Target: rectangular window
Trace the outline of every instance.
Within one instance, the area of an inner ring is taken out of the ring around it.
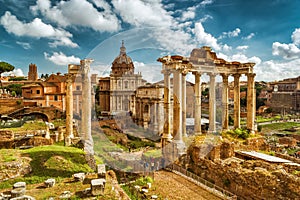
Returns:
[[[36,90],[36,94],[40,94],[40,90]]]
[[[58,96],[56,94],[54,97],[54,101],[58,101]]]
[[[76,90],[79,91],[80,90],[80,86],[76,86]]]

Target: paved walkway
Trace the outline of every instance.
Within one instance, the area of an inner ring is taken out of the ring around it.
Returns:
[[[222,199],[218,197],[203,189],[199,186],[174,173],[166,171],[158,171],[154,173],[154,182],[150,191],[150,194],[154,194],[157,195],[163,199],[174,200],[218,200]]]

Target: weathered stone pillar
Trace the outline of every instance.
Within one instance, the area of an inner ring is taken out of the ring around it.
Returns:
[[[181,96],[182,100],[181,98],[182,106],[182,134],[183,136],[187,136],[186,129],[186,76],[187,72],[182,72],[182,94]]]
[[[209,132],[215,132],[216,130],[216,95],[215,80],[216,74],[211,73],[209,74],[210,78],[210,82],[209,95]]]
[[[49,105],[49,95],[46,95],[46,99],[45,106],[48,107]]]
[[[221,74],[223,82],[222,95],[222,129],[224,130],[228,130],[229,126],[228,128],[228,75],[226,74]]]
[[[177,154],[181,156],[184,152],[185,145],[182,139],[182,75],[180,71],[179,70],[175,70],[174,72],[173,81],[173,129],[174,141],[173,141],[176,145]]]
[[[65,96],[62,96],[62,110],[65,111],[66,109]]]
[[[93,157],[94,153],[93,146],[93,141],[91,133],[91,111],[92,107],[91,102],[92,101],[91,94],[92,93],[91,89],[90,68],[90,64],[94,61],[90,59],[83,59],[85,60],[81,60],[81,64],[82,88],[82,105],[81,126],[82,138],[84,141],[84,150],[86,153],[86,158],[89,165],[93,168],[95,168],[95,162]]]
[[[164,126],[164,132],[162,138],[162,147],[165,147],[172,139],[173,138],[171,134],[170,123],[171,123],[170,108],[171,95],[170,86],[170,71],[166,70],[163,71],[164,77],[164,121],[165,119]]]
[[[233,75],[234,77],[234,128],[240,128],[240,85],[239,80],[241,75],[239,74],[235,74]]]
[[[153,126],[154,132],[155,133],[157,134],[158,130],[158,117],[159,115],[157,111],[157,104],[155,101],[153,105],[154,106],[153,110],[154,114],[153,116],[154,118],[154,122]]]
[[[202,134],[201,133],[201,80],[200,82],[201,73],[199,72],[193,72],[193,73],[195,76],[195,105],[194,122],[194,131],[196,135]]]
[[[255,82],[254,80],[255,74],[247,74],[247,111],[247,129],[248,129],[252,132],[256,131],[255,130],[255,123],[254,125],[255,119],[256,107],[255,102],[256,104],[255,87]]]
[[[73,138],[74,137],[73,132],[73,86],[72,88],[73,82],[73,75],[71,74],[67,74],[66,77],[66,129],[65,144],[66,146],[70,146],[71,144],[71,138]]]

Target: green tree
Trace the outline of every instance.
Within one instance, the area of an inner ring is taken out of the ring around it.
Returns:
[[[11,92],[15,92],[17,96],[18,95],[21,96],[22,94],[22,84],[11,84],[9,85],[5,88]]]
[[[2,73],[7,72],[13,71],[15,67],[12,65],[8,63],[4,62],[0,62],[0,82],[2,90],[3,93],[4,91],[2,81],[1,79]]]

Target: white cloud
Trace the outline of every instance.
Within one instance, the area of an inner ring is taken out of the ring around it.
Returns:
[[[287,44],[276,42],[274,42],[272,46],[272,51],[273,55],[281,56],[282,57],[286,59],[291,59],[300,58],[300,49],[294,44]]]
[[[214,18],[210,15],[206,15],[198,21],[202,22],[201,23],[205,22],[209,19],[213,19]]]
[[[64,27],[76,25],[87,27],[91,28],[97,31],[103,32],[105,31],[112,32],[120,30],[120,23],[115,14],[113,14],[109,5],[109,4],[102,0],[93,0],[96,6],[104,9],[104,11],[100,12],[89,2],[85,0],[78,0],[62,1],[58,2],[55,6],[51,6],[51,0],[37,0],[36,5],[29,7],[35,15],[39,12],[49,20],[56,23],[60,26]]]
[[[287,78],[298,77],[299,75],[299,71],[297,67],[294,66],[300,66],[300,59],[294,59],[296,60],[292,60],[285,62],[280,62],[272,60],[267,61],[262,63],[256,67],[254,68],[257,75],[256,78],[258,80],[270,81],[286,79]]]
[[[24,74],[22,70],[23,69],[17,68],[16,68],[12,71],[3,73],[3,76],[24,76]]]
[[[218,43],[217,44],[217,39],[215,38],[210,34],[205,32],[205,30],[201,23],[202,22],[197,22],[199,23],[195,23],[195,26],[194,33],[198,42],[200,45],[204,45],[209,46],[216,50],[220,50],[220,47]]]
[[[12,33],[16,35],[17,36],[27,36],[35,38],[47,38],[53,40],[55,44],[56,43],[60,45],[72,47],[78,47],[77,43],[72,42],[70,38],[72,38],[72,34],[62,29],[57,29],[48,24],[43,23],[41,19],[37,18],[35,18],[32,22],[28,23],[25,23],[20,21],[13,15],[8,11],[6,11],[4,15],[1,17],[0,22],[8,33]]]
[[[228,52],[232,50],[232,47],[226,44],[222,46],[223,51]]]
[[[60,52],[55,52],[50,56],[48,53],[44,52],[44,55],[45,59],[46,59],[54,63],[54,64],[62,66],[70,64],[79,64],[80,62],[80,58],[73,56],[75,55],[70,56],[66,56],[64,53]]]
[[[124,1],[120,0],[112,0],[112,3],[118,14],[122,17],[123,21],[135,26],[152,26],[156,27],[160,26],[163,27],[172,25],[173,18],[172,17],[163,7],[162,3],[160,1],[134,0],[128,0]]]
[[[200,5],[204,7],[204,6],[212,4],[214,1],[212,0],[205,0],[201,2]]]
[[[250,33],[248,36],[244,37],[242,37],[244,38],[242,39],[249,40],[255,36],[255,34],[254,33]]]
[[[235,29],[235,30],[227,32],[223,32],[221,36],[218,38],[220,39],[228,37],[229,38],[235,37],[239,36],[239,35],[241,32],[242,31],[238,28]]]
[[[27,50],[32,48],[31,47],[30,43],[22,42],[16,41],[17,44],[21,46],[25,49]]]
[[[296,45],[300,45],[300,28],[296,28],[298,29],[294,29],[296,30],[293,32],[291,37],[294,44]]]
[[[244,46],[239,46],[235,49],[240,50],[242,50],[243,51],[248,49],[250,47],[246,45],[242,45]]]
[[[191,20],[189,19],[194,19],[196,14],[195,15],[196,6],[192,6],[194,7],[189,7],[186,11],[182,12],[182,15],[180,19],[182,21]]]

